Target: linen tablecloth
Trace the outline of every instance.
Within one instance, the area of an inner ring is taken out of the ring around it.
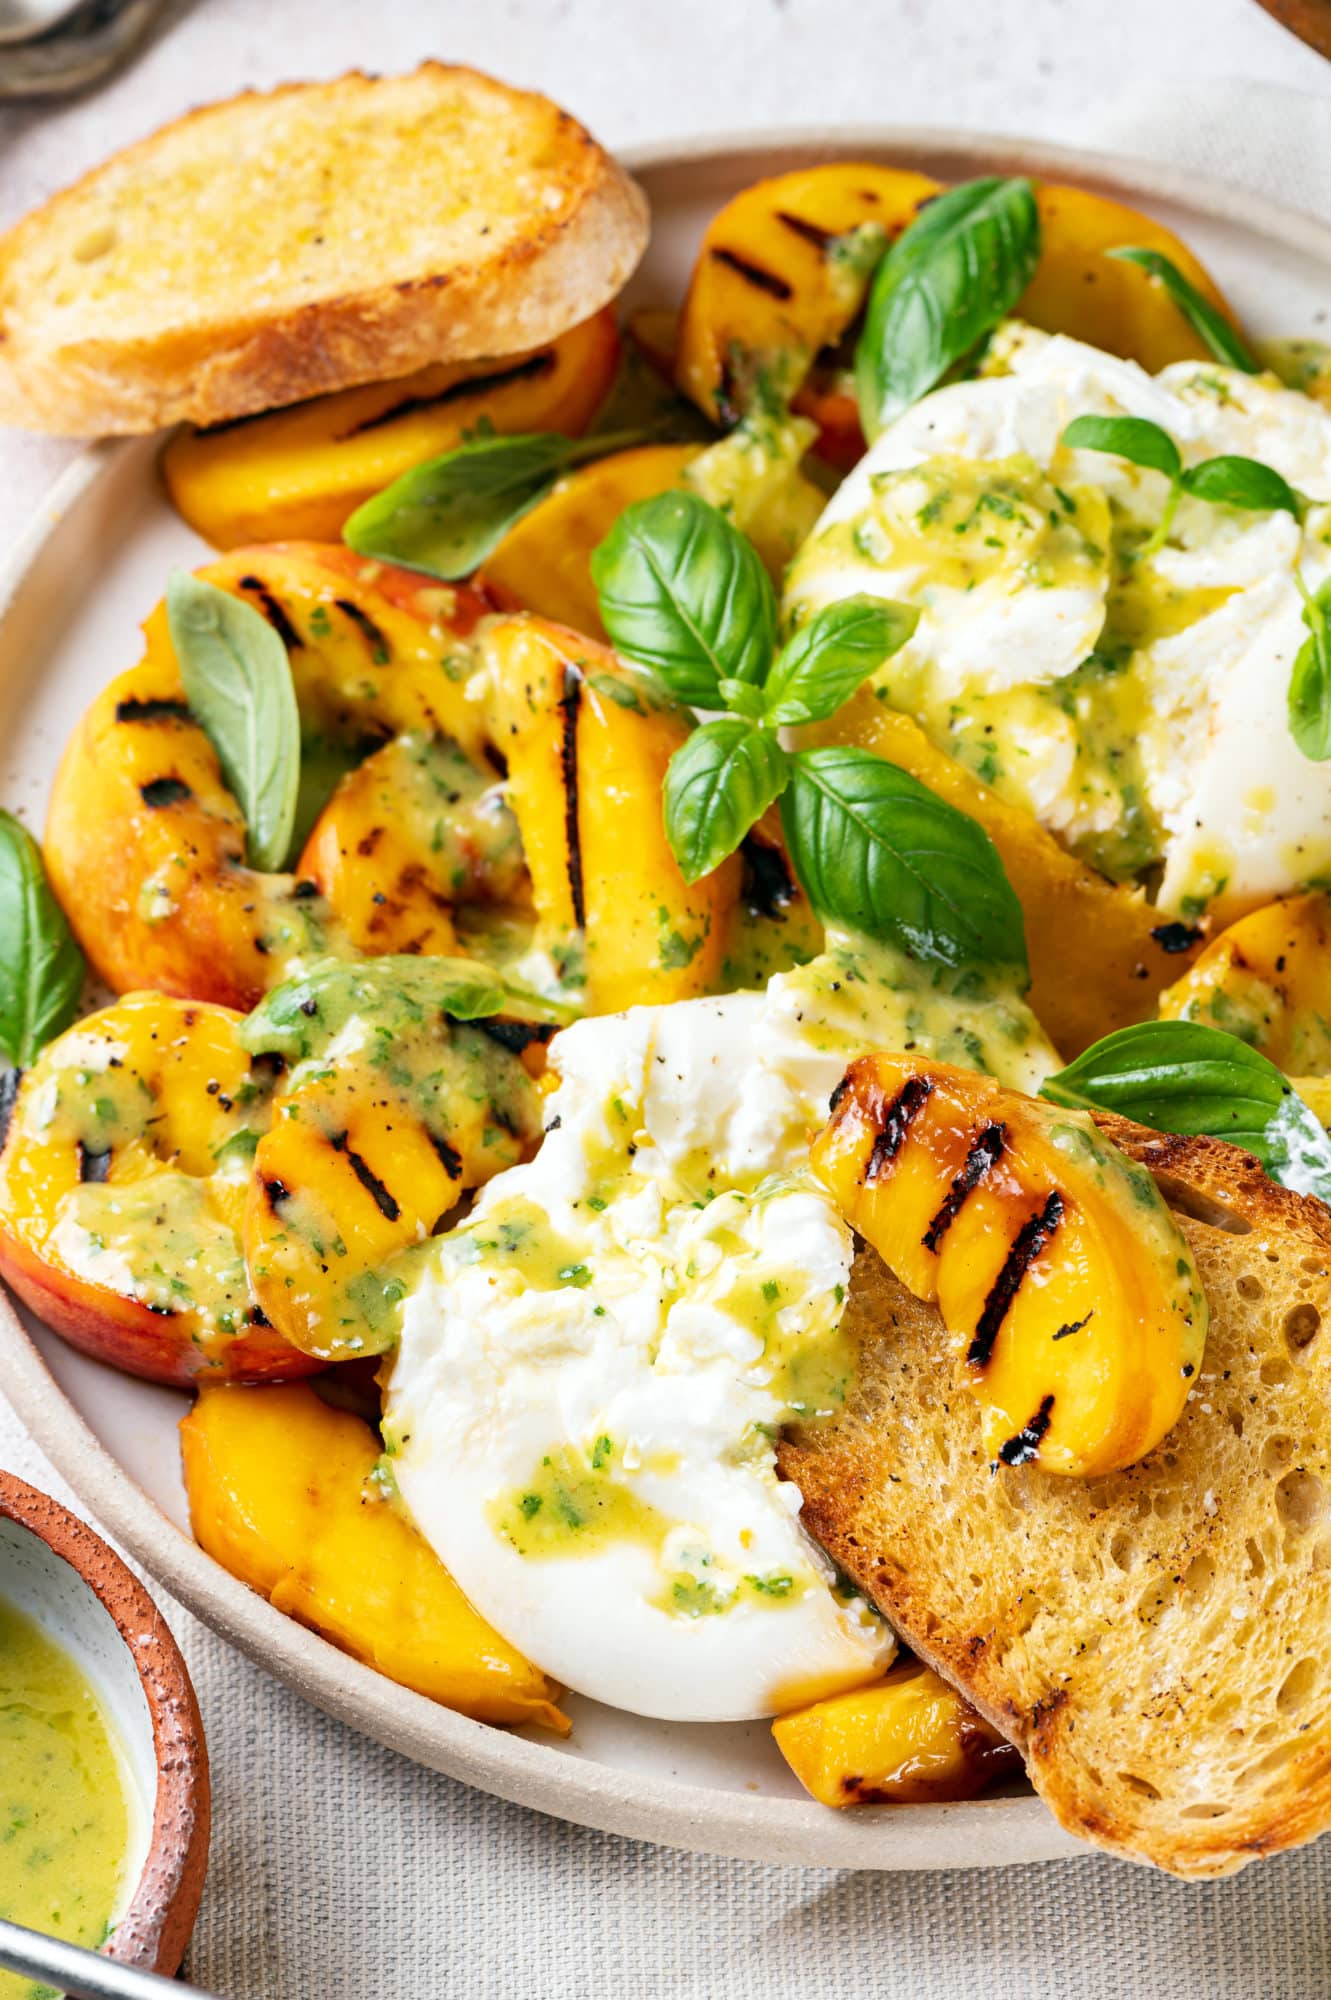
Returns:
[[[1188,1887],[1100,1857],[948,1877],[783,1869],[691,1856],[560,1825],[421,1770],[313,1711],[164,1598],[196,1682],[211,1747],[216,1816],[208,1890],[186,1970],[197,1982],[235,2000],[551,2000],[606,1994],[629,2000],[800,2000],[839,1992],[929,2000],[1064,2000],[1310,2000],[1331,1990],[1331,1843],[1262,1864],[1229,1883]],[[206,97],[295,75],[328,75],[354,63],[391,70],[430,54],[466,59],[551,91],[613,144],[694,131],[825,120],[957,123],[1071,140],[1194,166],[1319,212],[1331,187],[1331,71],[1243,0],[992,0],[980,10],[945,0],[683,0],[651,11],[628,0],[467,0],[467,4],[348,6],[338,0],[217,0],[183,9],[137,68],[84,104],[0,116],[0,222],[8,220],[114,146]],[[0,542],[13,534],[70,448],[0,434]],[[61,1483],[0,1398],[0,1464],[69,1499]]]

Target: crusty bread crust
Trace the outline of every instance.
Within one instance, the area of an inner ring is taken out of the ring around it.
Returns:
[[[803,1489],[805,1524],[918,1652],[1021,1748],[1033,1783],[1063,1825],[1095,1844],[1186,1877],[1216,1876],[1315,1836],[1331,1823],[1331,1211],[1271,1183],[1247,1155],[1218,1141],[1166,1137],[1106,1116],[1103,1129],[1156,1175],[1196,1255],[1212,1311],[1206,1356],[1182,1419],[1141,1464],[1096,1480],[1065,1479],[1028,1467],[991,1471],[981,1446],[978,1404],[958,1382],[953,1348],[936,1311],[911,1297],[867,1249],[857,1259],[846,1324],[860,1354],[859,1382],[841,1415],[782,1442],[781,1469]]]
[[[0,243],[0,422],[67,434],[146,431],[181,420],[211,424],[442,361],[511,353],[546,343],[614,297],[644,249],[648,214],[640,189],[573,118],[536,93],[517,91],[467,68],[428,62],[410,76],[378,80],[356,72],[329,84],[285,86],[194,111],[112,158],[19,223]]]

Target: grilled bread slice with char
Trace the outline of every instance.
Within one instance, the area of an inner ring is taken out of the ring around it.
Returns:
[[[912,1646],[1022,1750],[1032,1782],[1065,1828],[1103,1847],[1183,1876],[1219,1876],[1331,1826],[1331,1211],[1270,1182],[1248,1155],[1217,1141],[1160,1135],[1107,1115],[1096,1123],[1154,1174],[1197,1258],[1212,1314],[1206,1354],[1185,1412],[1161,1446],[1130,1469],[1090,1480],[1054,1476],[1029,1465],[993,1470],[981,1443],[979,1405],[956,1377],[953,1346],[935,1308],[918,1303],[867,1248],[857,1258],[845,1323],[858,1352],[859,1378],[840,1414],[782,1441],[780,1469],[803,1490],[803,1523]]]
[[[0,422],[66,434],[146,431],[184,419],[208,425],[355,384],[407,374],[428,363],[512,354],[547,342],[612,299],[636,264],[646,241],[647,211],[642,192],[576,121],[544,97],[505,86],[472,70],[428,61],[410,75],[380,80],[356,73],[332,82],[247,94],[194,112],[113,157],[0,238]]]

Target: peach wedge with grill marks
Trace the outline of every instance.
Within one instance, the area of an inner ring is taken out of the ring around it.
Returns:
[[[835,1095],[830,1119],[812,1148],[813,1166],[853,1226],[916,1297],[936,1304],[957,1346],[961,1373],[982,1404],[984,1445],[996,1465],[1036,1464],[1050,1472],[1093,1477],[1132,1464],[1156,1446],[1180,1416],[1204,1351],[1208,1314],[1193,1258],[1151,1177],[1103,1136],[1088,1117],[1001,1088],[988,1077],[902,1055],[878,1054],[852,1063]]]
[[[1237,920],[1207,945],[1191,968],[1160,997],[1161,1018],[1195,1021],[1238,1035],[1290,1075],[1319,1076],[1331,1073],[1331,900],[1319,891],[1274,901]]]
[[[261,1311],[247,1278],[239,1232],[252,1158],[270,1119],[274,1066],[241,1048],[239,1016],[224,1008],[138,992],[90,1016],[51,1043],[15,1084],[0,1161],[0,1272],[28,1304],[73,1345],[134,1375],[183,1386],[202,1380],[273,1380],[309,1372],[315,1364],[286,1342]]]
[[[391,1260],[427,1239],[463,1195],[535,1151],[541,1127],[540,1101],[529,1063],[554,1031],[549,1019],[453,1018],[461,994],[494,986],[489,970],[475,961],[389,956],[356,964],[330,960],[272,993],[242,1030],[248,1049],[290,1066],[257,1149],[243,1224],[246,1256],[254,1291],[269,1319],[297,1348],[327,1361],[381,1351],[397,1336],[393,1308],[404,1292]]]
[[[584,979],[589,1012],[612,1012],[633,1004],[663,1004],[713,991],[721,975],[731,923],[741,895],[741,863],[733,856],[697,884],[686,885],[668,843],[659,801],[667,766],[692,726],[692,717],[665,698],[649,679],[626,668],[613,651],[545,619],[514,617],[492,622],[483,640],[494,691],[496,738],[508,761],[511,805],[519,825],[543,942],[556,956],[570,985]]]
[[[773,1738],[797,1777],[818,1802],[833,1807],[883,1803],[938,1803],[972,1798],[998,1779],[1020,1771],[1021,1755],[942,1678],[915,1658],[902,1658],[880,1680],[778,1717],[772,1725]]]
[[[258,872],[246,863],[246,826],[209,740],[185,700],[163,606],[146,623],[143,661],[110,683],[84,715],[67,746],[53,789],[43,850],[53,886],[96,973],[117,992],[146,987],[245,1009],[285,977],[288,963],[356,948],[336,906],[337,880]],[[419,575],[364,561],[339,546],[295,544],[236,551],[200,572],[208,581],[243,598],[270,621],[288,648],[306,752],[312,742],[344,746],[352,757],[398,735],[448,739],[476,773],[477,787],[493,784],[496,772],[485,763],[486,718],[466,691],[473,628],[492,606],[475,590],[434,585]],[[321,868],[331,854],[317,846],[312,862]]]
[[[549,430],[579,434],[609,391],[620,347],[612,313],[605,309],[542,347],[494,361],[431,364],[410,376],[372,383],[206,429],[183,428],[166,444],[161,469],[172,500],[187,523],[218,550],[271,541],[336,539],[355,508],[408,471],[459,446],[468,434],[488,424],[500,435]]]

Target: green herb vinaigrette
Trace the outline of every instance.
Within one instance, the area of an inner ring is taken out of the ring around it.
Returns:
[[[0,1917],[90,1948],[98,1947],[109,1933],[124,1901],[132,1824],[120,1749],[95,1691],[73,1660],[22,1613],[0,1598]],[[55,2000],[54,1990],[0,1971],[0,2000]]]
[[[781,1407],[780,1420],[818,1421],[839,1411],[854,1381],[854,1351],[841,1323],[844,1292],[813,1302],[800,1271],[783,1272],[746,1237],[743,1224],[753,1205],[788,1193],[807,1179],[806,1171],[720,1178],[711,1151],[701,1147],[652,1164],[665,1204],[700,1210],[708,1226],[675,1255],[668,1235],[650,1240],[639,1253],[644,1282],[659,1282],[664,1306],[684,1297],[714,1306],[754,1337],[755,1357],[735,1364],[738,1379],[762,1385]],[[781,980],[788,1063],[829,1054],[848,1061],[870,1047],[912,1047],[1033,1090],[1058,1060],[1008,975],[924,964],[889,947],[838,934],[827,952]],[[606,1434],[552,1446],[521,1483],[497,1493],[486,1509],[491,1526],[523,1556],[536,1561],[589,1557],[627,1541],[656,1555],[661,1581],[652,1602],[677,1618],[713,1615],[747,1602],[773,1606],[816,1584],[812,1575],[750,1573],[721,1559],[700,1529],[693,1534],[652,1505],[636,1485],[640,1475],[667,1474],[678,1466],[625,1457],[625,1440]],[[468,1257],[537,1290],[615,1288],[616,1250],[560,1234],[540,1205],[520,1196],[492,1209],[454,1239]],[[588,1228],[642,1183],[638,1155],[653,1144],[636,1101],[615,1095],[605,1103],[602,1125],[584,1140],[586,1173],[574,1210],[585,1210]],[[759,1424],[739,1450],[768,1456],[776,1427]]]
[[[1080,818],[1103,824],[1069,839],[1080,856],[1117,880],[1134,876],[1161,858],[1166,832],[1148,805],[1137,745],[1150,713],[1151,691],[1133,658],[1135,652],[1182,633],[1220,607],[1232,593],[1228,588],[1180,589],[1143,553],[1155,521],[1129,513],[1095,486],[1057,484],[1024,455],[989,462],[942,454],[910,469],[880,473],[873,479],[873,502],[853,521],[838,522],[809,541],[791,570],[790,592],[817,600],[817,576],[858,562],[918,572],[909,597],[924,608],[975,589],[1087,589],[1104,593],[1105,619],[1095,647],[1075,672],[1050,685],[1025,684],[995,691],[976,684],[955,700],[942,692],[928,663],[908,647],[876,677],[879,697],[915,717],[935,744],[1012,802],[1030,807],[1027,772],[1031,743],[1056,740],[1071,730]],[[1175,528],[1177,540],[1215,532],[1215,511],[1185,501]]]
[[[75,1059],[52,1066],[22,1106],[25,1131],[33,1140],[70,1143],[99,1164],[102,1177],[85,1180],[62,1196],[50,1242],[65,1267],[75,1275],[112,1287],[156,1310],[195,1312],[201,1333],[233,1334],[247,1323],[250,1294],[235,1218],[260,1134],[268,1123],[272,1078],[256,1072],[227,1098],[214,1096],[213,1127],[220,1134],[212,1150],[216,1173],[238,1193],[230,1204],[198,1176],[154,1156],[154,1135],[165,1117],[146,1077],[111,1044],[89,1047],[85,1061]]]

